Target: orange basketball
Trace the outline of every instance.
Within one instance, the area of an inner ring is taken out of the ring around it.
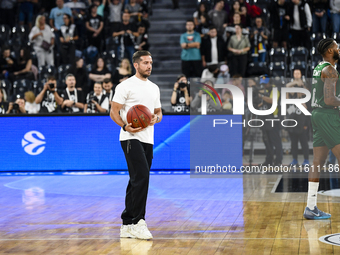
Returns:
[[[127,114],[127,121],[128,123],[132,123],[132,127],[137,128],[139,127],[146,128],[149,124],[152,118],[152,114],[148,108],[146,106],[139,104],[140,105],[136,105],[130,108]]]

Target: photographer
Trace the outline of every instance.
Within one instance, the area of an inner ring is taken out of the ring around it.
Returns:
[[[290,165],[298,165],[298,142],[300,142],[304,158],[302,165],[309,165],[309,157],[308,134],[308,126],[309,118],[302,113],[301,110],[294,105],[287,105],[287,114],[286,119],[293,119],[297,122],[296,126],[291,128],[287,128],[290,138],[291,142],[291,153],[293,157],[293,160]],[[302,77],[301,70],[295,69],[293,73],[294,79],[292,82],[286,84],[286,87],[292,87],[305,88],[305,85],[301,78]],[[303,98],[303,93],[288,93],[287,96],[289,98]],[[303,104],[304,107],[307,108],[307,104]],[[294,123],[291,124],[294,125]]]
[[[12,102],[9,103],[8,112],[7,110],[6,114],[25,114],[27,113],[25,109],[25,100],[23,98],[19,97],[19,99],[18,97],[14,103]]]
[[[2,88],[0,88],[0,115],[6,113],[8,109],[8,102],[6,102],[6,98],[7,96],[5,90]]]
[[[76,80],[74,75],[70,73],[66,75],[65,80],[67,87],[61,94],[61,99],[62,97],[64,101],[62,103],[61,108],[63,112],[72,113],[83,111],[84,105],[84,99],[82,90],[78,90],[74,87],[76,87]]]
[[[266,157],[265,161],[262,165],[272,165],[274,162],[274,165],[282,165],[282,143],[280,133],[280,121],[273,121],[273,127],[271,121],[267,121],[263,120],[264,124],[262,127],[263,136],[263,140],[266,150]],[[273,99],[273,89],[276,85],[271,85],[270,78],[266,75],[260,76],[260,85],[264,85],[264,90],[262,93],[261,89],[258,93],[258,97],[260,97],[262,101],[262,104],[260,104],[260,110],[267,110],[272,107]],[[260,116],[265,119],[279,119],[278,113],[279,109],[277,107],[272,115]],[[279,102],[280,95],[279,91],[277,91],[277,99]],[[275,160],[273,163],[274,154],[275,150]]]
[[[190,112],[190,103],[191,99],[189,93],[189,87],[187,79],[185,75],[181,74],[182,75],[178,76],[177,80],[174,85],[174,88],[172,93],[171,100],[172,107],[174,112]]]
[[[51,77],[48,77],[47,81],[44,85],[43,89],[35,99],[35,103],[37,104],[41,104],[41,105],[39,113],[53,113],[57,112],[57,105],[61,105],[63,103],[63,99],[58,95],[57,90],[57,85],[56,78],[53,76],[49,76]]]
[[[109,100],[107,96],[103,94],[103,90],[102,83],[96,82],[93,89],[94,91],[89,93],[87,96],[86,101],[87,102],[84,107],[84,113],[103,113],[108,112],[109,106]]]

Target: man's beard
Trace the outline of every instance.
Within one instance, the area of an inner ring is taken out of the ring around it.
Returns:
[[[146,72],[148,71],[142,72],[140,69],[138,70],[140,74],[143,78],[147,78],[151,75]]]
[[[338,61],[340,57],[339,52],[338,51],[334,51],[333,55],[333,59],[336,61]]]

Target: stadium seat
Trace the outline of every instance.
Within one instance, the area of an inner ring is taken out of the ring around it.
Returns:
[[[93,64],[87,64],[86,66],[86,70],[89,74],[91,72],[94,66]]]
[[[116,38],[114,38],[111,36],[105,40],[106,46],[106,51],[116,50],[118,44],[119,44]]]
[[[253,0],[253,4],[261,8],[262,9],[267,8],[270,2],[270,0]]]
[[[277,88],[285,87],[285,86],[287,79],[285,77],[279,76],[275,76],[271,78],[273,79],[272,80],[275,86],[279,87]]]
[[[1,80],[0,84],[0,88],[4,89],[6,92],[8,98],[11,94],[11,91],[12,85],[10,81],[8,80],[4,80],[6,79],[2,80]]]
[[[318,33],[312,33],[311,37],[312,47],[317,47],[317,45],[321,39],[325,39],[326,38],[326,34]]]
[[[23,25],[19,25],[12,28],[12,34],[11,45],[18,45],[22,46],[26,44],[27,44],[28,40],[28,32],[29,34],[27,27]]]
[[[66,89],[67,86],[66,85],[64,81],[57,81],[57,88],[58,92],[60,92]]]
[[[287,51],[283,48],[275,48],[277,49],[272,48],[269,53],[270,58],[270,62],[285,62],[283,63],[287,64]]]
[[[55,76],[56,74],[56,68],[53,66],[41,66],[43,67],[39,67],[39,79],[46,79],[50,76]]]
[[[307,63],[308,61],[308,54],[309,54],[308,50],[304,47],[295,47],[291,49],[289,54],[291,63],[292,62],[303,62]]]
[[[57,70],[58,74],[58,79],[59,81],[63,81],[65,80],[65,76],[69,73],[71,66],[72,68],[71,64],[62,64],[64,65],[60,65]]]
[[[33,92],[36,96],[41,92],[44,86],[45,81],[44,83],[42,79],[40,82],[40,80],[38,81],[33,81],[32,84],[31,88]]]
[[[9,26],[7,25],[0,25],[0,44],[1,46],[4,45],[11,43],[9,42],[11,30]]]
[[[283,62],[271,62],[270,64],[269,62],[269,67],[271,74],[271,76],[286,77],[286,75],[287,65]]]
[[[18,80],[13,82],[13,91],[12,96],[21,95],[23,96],[25,92],[31,90],[32,86],[32,82],[31,80],[23,79],[22,80]]]
[[[259,62],[260,63],[256,63],[250,62],[247,69],[247,76],[259,76],[264,74],[268,74],[269,72],[267,65],[267,63]]]

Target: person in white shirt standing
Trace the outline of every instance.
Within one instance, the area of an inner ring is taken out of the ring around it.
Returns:
[[[136,70],[136,74],[117,85],[114,96],[110,113],[111,119],[122,128],[120,131],[120,141],[127,162],[130,179],[126,191],[125,208],[121,216],[123,223],[120,230],[120,238],[153,239],[152,235],[148,229],[145,220],[145,215],[149,181],[149,174],[153,156],[154,132],[154,124],[159,123],[162,119],[162,115],[160,99],[160,91],[157,85],[148,80],[152,69],[152,57],[149,51],[138,51],[133,54],[133,65]],[[141,104],[147,107],[153,113],[150,125],[146,128],[133,128],[131,123],[127,123],[126,117],[127,113],[131,107],[138,104]]]
[[[310,7],[306,0],[292,0],[292,4],[290,10],[289,9],[291,25],[290,30],[292,37],[292,46],[295,47],[303,46],[310,50],[311,44],[309,33],[311,29],[312,25],[312,16],[311,12]]]

